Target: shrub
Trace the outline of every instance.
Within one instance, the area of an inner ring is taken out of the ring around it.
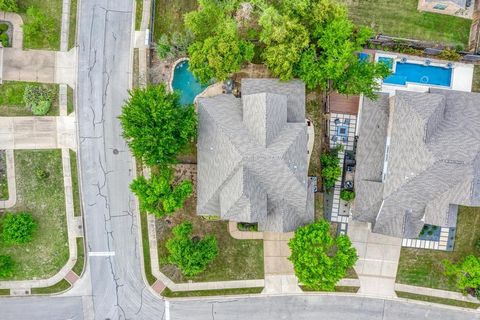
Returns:
[[[11,276],[13,274],[14,262],[11,256],[4,255],[0,255],[0,278],[7,278]]]
[[[5,243],[10,244],[22,244],[30,242],[32,239],[33,234],[37,226],[37,224],[33,218],[29,213],[22,212],[17,214],[7,213],[3,221],[3,239]]]
[[[31,110],[34,115],[39,115],[39,116],[47,114],[51,106],[54,97],[54,93],[45,86],[39,85],[27,85],[24,92],[23,99],[27,107]]]
[[[15,12],[17,12],[18,11],[18,7],[16,1],[17,0],[0,0],[0,11]]]
[[[45,170],[41,168],[37,168],[35,172],[36,177],[40,180],[44,180],[48,178],[49,177],[49,173]]]
[[[347,270],[353,266],[357,259],[357,254],[349,239],[346,235],[341,235],[335,238],[330,234],[330,225],[324,220],[319,221],[297,229],[294,236],[288,244],[292,252],[289,260],[293,263],[295,272],[300,282],[306,286],[314,290],[318,290],[333,291],[337,282],[345,277]]]
[[[475,246],[475,247],[479,252],[480,250],[480,238],[476,241]]]
[[[4,23],[0,23],[0,33],[2,33],[8,30],[9,26],[8,24]]]
[[[166,247],[169,253],[168,260],[171,263],[177,266],[185,276],[193,276],[204,271],[209,263],[215,259],[218,254],[218,247],[216,238],[212,235],[208,235],[201,239],[197,237],[191,238],[193,227],[190,222],[185,222],[177,226],[172,229],[173,237],[166,242]]]
[[[343,189],[340,193],[340,198],[345,201],[349,202],[355,198],[355,192],[351,190]]]
[[[338,157],[338,152],[342,150],[343,146],[338,146],[337,148],[332,150],[328,153],[321,154],[320,160],[322,167],[321,175],[323,180],[324,186],[327,189],[334,187],[335,183],[342,173],[342,170],[340,166],[340,160]]]
[[[458,263],[453,263],[447,260],[443,261],[445,272],[444,270],[445,275],[455,279],[457,288],[461,290],[465,294],[469,293],[475,296],[480,288],[480,257],[469,255],[464,258],[464,260]]]
[[[191,194],[193,190],[191,181],[185,180],[176,185],[173,184],[174,177],[172,172],[169,168],[160,169],[160,174],[154,173],[148,180],[141,176],[134,180],[130,186],[131,190],[136,194],[139,199],[141,209],[161,217],[170,214],[183,207],[185,201]]]
[[[440,59],[456,61],[460,60],[461,56],[461,55],[454,50],[452,49],[446,48],[448,49],[444,49],[438,56]]]
[[[3,47],[9,47],[9,38],[7,34],[6,33],[2,33],[1,35],[0,33],[0,41]]]

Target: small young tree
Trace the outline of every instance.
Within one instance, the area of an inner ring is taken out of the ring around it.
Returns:
[[[173,174],[169,168],[161,169],[161,174],[152,174],[151,178],[148,180],[141,176],[135,179],[130,186],[132,191],[136,194],[139,199],[141,209],[160,217],[170,214],[183,207],[185,201],[192,193],[193,189],[191,181],[185,180],[177,185],[173,185]]]
[[[357,254],[348,237],[343,234],[335,238],[330,234],[330,225],[324,220],[296,229],[294,237],[290,240],[288,244],[292,252],[289,260],[293,262],[295,273],[301,283],[310,288],[316,290],[333,291],[336,283],[346,275],[347,270],[353,266],[357,260]]]
[[[194,276],[204,271],[209,263],[215,259],[218,254],[218,247],[216,239],[213,235],[207,235],[202,239],[196,238],[192,239],[191,235],[193,228],[192,224],[189,222],[185,222],[173,228],[173,237],[168,240],[166,244],[166,247],[169,253],[168,260],[171,263],[177,266],[185,276]]]
[[[342,174],[342,170],[340,166],[340,160],[338,157],[338,153],[341,149],[341,147],[337,147],[329,152],[321,155],[320,160],[322,167],[321,173],[325,189],[330,189],[334,187],[337,180]]]
[[[27,243],[31,241],[35,230],[37,228],[37,224],[33,218],[31,214],[23,212],[14,214],[10,213],[7,213],[3,221],[3,231],[2,233],[4,242],[8,244],[22,244]]]
[[[17,12],[18,10],[18,6],[16,2],[16,0],[0,0],[0,11],[13,12]]]
[[[34,115],[42,116],[48,113],[51,107],[54,96],[54,93],[46,87],[41,85],[26,85],[23,97],[24,102],[28,109],[30,109]]]
[[[348,202],[353,200],[355,197],[355,192],[351,190],[343,189],[342,189],[340,193],[340,198],[343,200]]]
[[[138,158],[142,158],[147,165],[168,165],[176,161],[176,156],[183,147],[196,136],[197,118],[193,105],[185,106],[180,106],[179,97],[177,93],[168,93],[164,84],[143,88],[136,88],[130,92],[130,96],[123,108],[121,117],[119,117],[123,128],[123,134],[133,154]]]
[[[13,272],[14,264],[14,262],[11,256],[4,255],[0,255],[0,278],[7,278],[11,276]]]
[[[470,294],[479,298],[480,290],[480,257],[472,255],[468,255],[464,260],[456,264],[446,260],[443,261],[444,266],[445,270],[445,275],[452,277],[456,279],[456,284],[457,288],[461,290],[465,294]]]

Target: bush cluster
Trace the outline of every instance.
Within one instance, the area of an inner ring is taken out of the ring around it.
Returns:
[[[29,213],[23,212],[18,213],[6,213],[2,221],[2,232],[1,234],[2,242],[8,245],[21,245],[30,242],[37,227],[37,223]],[[0,279],[11,277],[14,271],[15,263],[12,257],[7,255],[0,255]]]
[[[338,157],[338,153],[342,147],[339,147],[321,155],[320,160],[322,167],[321,173],[325,189],[330,189],[334,187],[337,180],[342,174],[342,170],[340,166],[340,160]]]
[[[345,201],[349,202],[353,200],[355,197],[355,192],[353,190],[343,189],[340,193],[340,198]]]
[[[1,43],[3,47],[8,47],[10,46],[9,37],[7,33],[7,32],[9,28],[8,24],[4,23],[0,23],[0,43]]]
[[[185,276],[194,276],[204,271],[210,262],[214,260],[218,254],[218,246],[216,238],[212,235],[208,235],[202,238],[198,237],[192,237],[193,226],[191,222],[185,222],[172,228],[173,237],[168,240],[166,244],[166,247],[169,253],[168,261],[178,267]]]
[[[54,93],[50,89],[45,86],[41,85],[26,85],[23,97],[24,102],[28,109],[30,109],[34,115],[42,116],[47,114],[51,107],[54,97]]]

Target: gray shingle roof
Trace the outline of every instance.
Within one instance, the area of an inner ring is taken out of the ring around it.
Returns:
[[[258,222],[260,230],[283,232],[291,231],[313,220],[313,192],[307,177],[308,166],[307,159],[307,129],[305,121],[305,92],[304,85],[301,81],[280,82],[274,79],[242,79],[242,98],[238,99],[231,95],[219,95],[214,97],[198,99],[199,128],[198,132],[198,160],[197,213],[201,215],[216,215],[224,219],[242,222]]]
[[[357,195],[353,212],[354,218],[372,223],[374,232],[400,237],[416,237],[424,223],[442,226],[454,226],[456,219],[456,205],[480,205],[480,94],[435,89],[428,93],[420,93],[400,91],[392,98],[386,115],[387,106],[384,95],[377,101],[365,100],[360,117],[359,138],[357,148],[357,164],[355,181]],[[379,168],[382,168],[383,175],[378,175]]]

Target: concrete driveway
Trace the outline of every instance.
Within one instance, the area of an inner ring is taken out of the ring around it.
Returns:
[[[359,276],[360,286],[359,294],[383,297],[396,297],[394,287],[401,247],[401,239],[370,232],[370,224],[356,221],[350,221],[348,229],[348,235],[357,251],[359,258],[355,266],[355,270]]]
[[[76,150],[75,117],[62,116],[60,117],[0,117],[0,149],[44,149],[67,148]]]

